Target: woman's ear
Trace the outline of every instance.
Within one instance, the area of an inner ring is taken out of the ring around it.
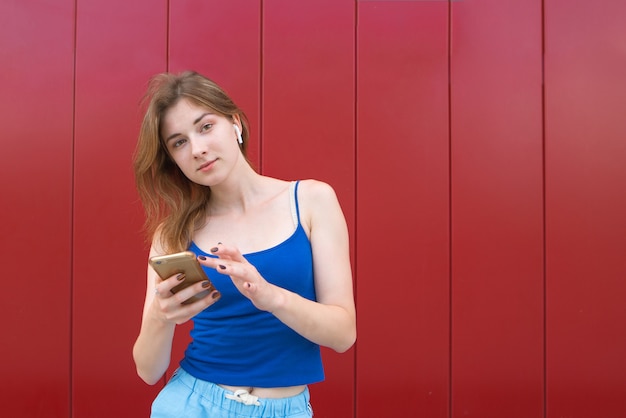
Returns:
[[[237,140],[240,145],[243,144],[242,132],[238,125],[234,123],[233,126],[234,129],[236,134]]]
[[[243,127],[241,123],[241,118],[237,115],[233,115],[232,119],[233,123],[233,127],[235,131],[237,139],[237,140],[240,145],[243,144],[243,140],[242,135],[243,131]]]

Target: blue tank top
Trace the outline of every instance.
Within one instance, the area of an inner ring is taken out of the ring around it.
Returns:
[[[285,325],[272,314],[259,310],[237,290],[228,276],[217,273],[214,269],[204,268],[210,279],[222,295],[220,300],[197,315],[193,319],[194,326],[191,332],[192,339],[179,366],[193,376],[209,382],[234,386],[281,387],[315,383],[324,380],[324,375],[319,346],[303,337]],[[297,194],[297,182],[292,189],[292,214],[297,225],[292,235],[280,244],[265,250],[244,255],[266,280],[310,300],[316,300],[314,287],[312,253],[310,242],[300,222]],[[215,257],[203,251],[192,242],[189,250],[199,255]]]

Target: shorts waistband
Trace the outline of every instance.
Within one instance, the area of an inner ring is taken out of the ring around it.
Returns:
[[[248,417],[284,416],[288,416],[306,412],[310,409],[310,394],[307,386],[302,393],[295,396],[284,398],[258,398],[248,404],[241,401],[241,395],[225,389],[214,383],[195,378],[180,367],[172,377],[171,382],[177,380],[191,391],[203,399],[203,402],[209,402],[215,406]]]

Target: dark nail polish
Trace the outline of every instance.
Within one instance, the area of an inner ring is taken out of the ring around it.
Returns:
[[[178,274],[176,277],[177,280],[180,281],[184,280],[185,276],[185,275],[181,273],[182,274]]]
[[[210,252],[214,253],[218,251],[218,247],[214,247],[210,249]]]
[[[223,242],[218,242],[218,245],[221,245],[222,243]]]
[[[221,265],[218,265],[220,269],[224,270],[225,268],[226,270],[226,266],[219,264]]]
[[[203,283],[202,281],[202,287],[205,288],[209,287],[212,284],[208,281],[204,281]]]
[[[199,255],[198,257],[199,259],[204,261],[205,259],[206,261],[206,257],[202,255]]]
[[[220,293],[218,292],[214,292],[212,296],[213,299],[216,299],[220,297]]]

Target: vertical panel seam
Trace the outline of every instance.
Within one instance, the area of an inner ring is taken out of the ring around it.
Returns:
[[[166,51],[166,71],[169,72],[170,70],[170,42],[171,20],[171,4],[170,0],[166,0],[166,43],[165,47]]]
[[[259,111],[258,124],[258,139],[259,143],[258,148],[259,155],[258,160],[259,168],[259,172],[263,174],[263,151],[264,147],[263,134],[264,133],[263,126],[264,125],[263,121],[264,83],[264,9],[264,4],[263,0],[259,0],[259,86],[258,107]]]
[[[353,87],[354,101],[353,105],[354,119],[354,140],[353,144],[354,148],[354,239],[354,264],[355,290],[354,295],[356,307],[358,296],[358,227],[357,229],[358,221],[358,25],[359,11],[358,0],[354,0],[354,37],[353,72],[354,82]],[[353,414],[355,418],[358,417],[357,388],[358,390],[358,339],[354,348],[353,371]]]
[[[448,260],[449,294],[448,298],[449,308],[449,336],[448,389],[448,417],[452,417],[453,399],[453,316],[453,273],[452,266],[453,262],[452,255],[452,236],[453,232],[452,217],[452,118],[452,85],[451,66],[452,54],[451,50],[452,46],[452,0],[448,0],[447,33],[447,37],[448,83],[448,199]]]
[[[541,109],[542,149],[542,212],[543,229],[542,233],[543,237],[543,316],[543,417],[547,418],[547,334],[547,221],[546,217],[547,213],[546,202],[546,98],[545,75],[545,0],[541,0],[540,7],[541,5]]]
[[[70,258],[69,262],[70,266],[70,271],[69,296],[70,300],[69,309],[69,379],[68,384],[69,388],[68,399],[68,411],[70,417],[74,416],[73,405],[74,370],[73,366],[74,324],[74,233],[75,211],[75,173],[76,157],[75,152],[76,136],[76,132],[77,68],[77,48],[78,26],[78,0],[74,0],[73,26],[73,46],[72,103],[72,134],[71,157],[71,182],[70,186],[71,190],[70,215],[70,235],[69,240]]]
[[[165,24],[166,28],[165,53],[165,62],[166,72],[170,72],[170,42],[171,20],[171,0],[166,0],[165,6],[166,8],[166,20]],[[166,369],[166,371],[161,379],[161,384],[163,388],[169,379],[168,372]]]

